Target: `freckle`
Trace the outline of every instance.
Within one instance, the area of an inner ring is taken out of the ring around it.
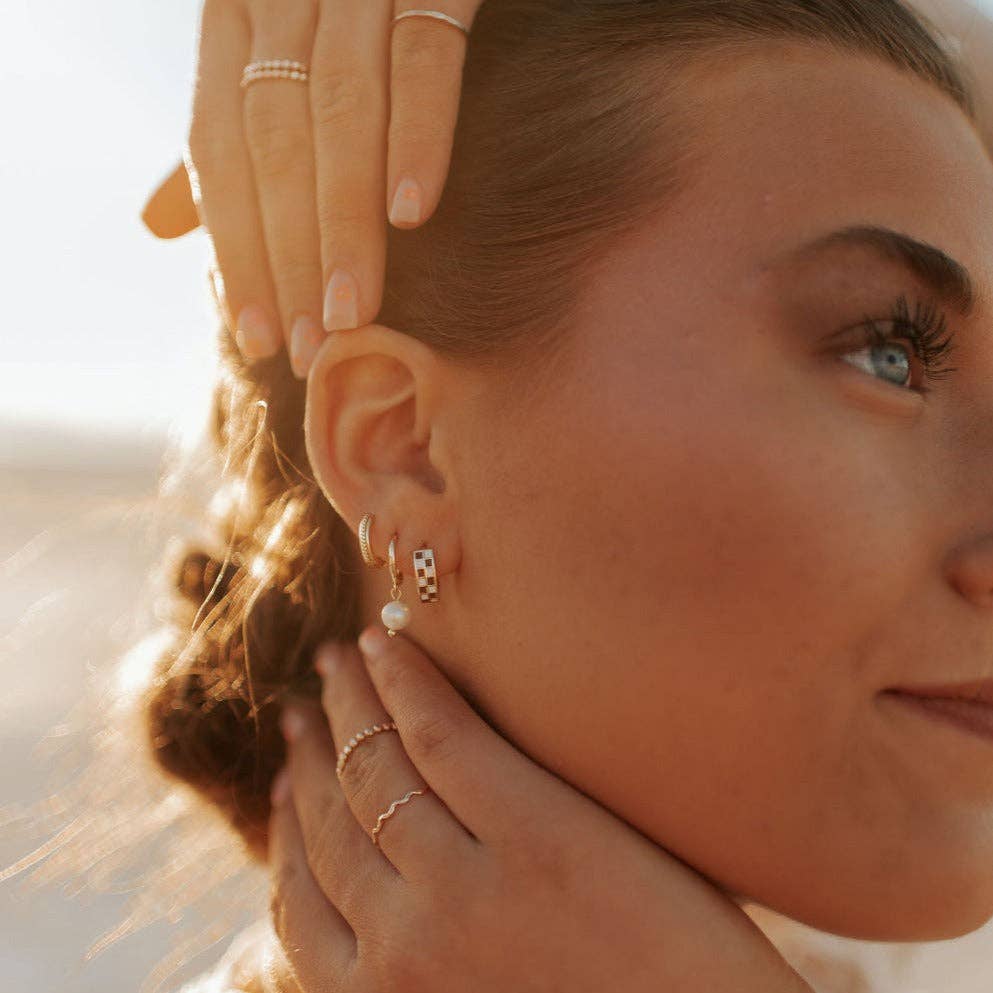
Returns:
[[[408,188],[404,194],[405,198],[413,200],[417,199],[417,192],[412,188]]]

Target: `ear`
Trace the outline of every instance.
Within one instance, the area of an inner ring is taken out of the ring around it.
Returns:
[[[390,539],[396,532],[398,557],[405,575],[409,575],[412,552],[426,545],[434,549],[439,576],[456,571],[462,558],[458,527],[453,428],[457,423],[457,383],[453,366],[421,341],[384,325],[370,324],[356,330],[330,332],[314,359],[308,375],[305,417],[305,438],[309,461],[324,494],[355,535],[366,512],[375,515],[369,537],[374,553],[386,560]]]

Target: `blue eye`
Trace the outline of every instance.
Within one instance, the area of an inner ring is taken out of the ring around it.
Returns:
[[[937,313],[934,307],[917,302],[913,319],[909,314],[906,297],[901,294],[890,318],[883,322],[867,317],[862,327],[864,334],[864,344],[861,348],[846,352],[845,356],[869,353],[869,357],[860,361],[845,360],[871,374],[897,377],[889,381],[898,386],[909,386],[908,379],[913,370],[910,351],[920,360],[925,370],[925,380],[919,392],[930,393],[929,383],[942,378],[956,370],[944,363],[952,350],[954,333],[950,332],[942,339],[946,326],[945,315]]]
[[[896,343],[897,339],[892,336],[879,345],[873,340],[862,347],[845,353],[843,360],[862,369],[870,374],[896,377],[890,380],[896,386],[908,386],[908,378],[913,372],[913,365],[909,357],[910,345]],[[860,355],[864,358],[857,362],[846,357],[850,355]]]

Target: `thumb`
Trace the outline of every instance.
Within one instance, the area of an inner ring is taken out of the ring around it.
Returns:
[[[141,215],[142,219],[146,226],[153,234],[162,239],[172,239],[187,233],[200,225],[200,221],[194,201],[188,174],[185,166],[181,160],[174,169],[162,182],[146,203]]]

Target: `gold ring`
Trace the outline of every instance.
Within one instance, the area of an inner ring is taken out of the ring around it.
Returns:
[[[343,748],[337,760],[336,773],[340,778],[345,765],[352,751],[363,741],[380,732],[391,730],[399,733],[395,722],[391,721],[385,724],[377,724],[369,728],[364,729],[356,734]]]
[[[378,816],[377,823],[372,832],[372,840],[374,845],[378,846],[378,836],[383,824],[389,817],[393,815],[397,808],[406,803],[414,796],[419,795],[425,795],[427,789],[417,789],[408,792],[402,799],[393,802],[387,811]]]
[[[459,29],[465,34],[469,35],[469,29],[460,21],[450,15],[439,11],[422,9],[415,9],[413,10],[408,10],[397,15],[393,19],[394,23],[399,20],[407,17],[418,16],[428,17],[443,21],[452,25]]]
[[[262,79],[280,78],[303,82],[307,82],[309,78],[309,68],[305,63],[288,59],[266,59],[252,61],[244,67],[240,86],[244,89],[253,82]]]

